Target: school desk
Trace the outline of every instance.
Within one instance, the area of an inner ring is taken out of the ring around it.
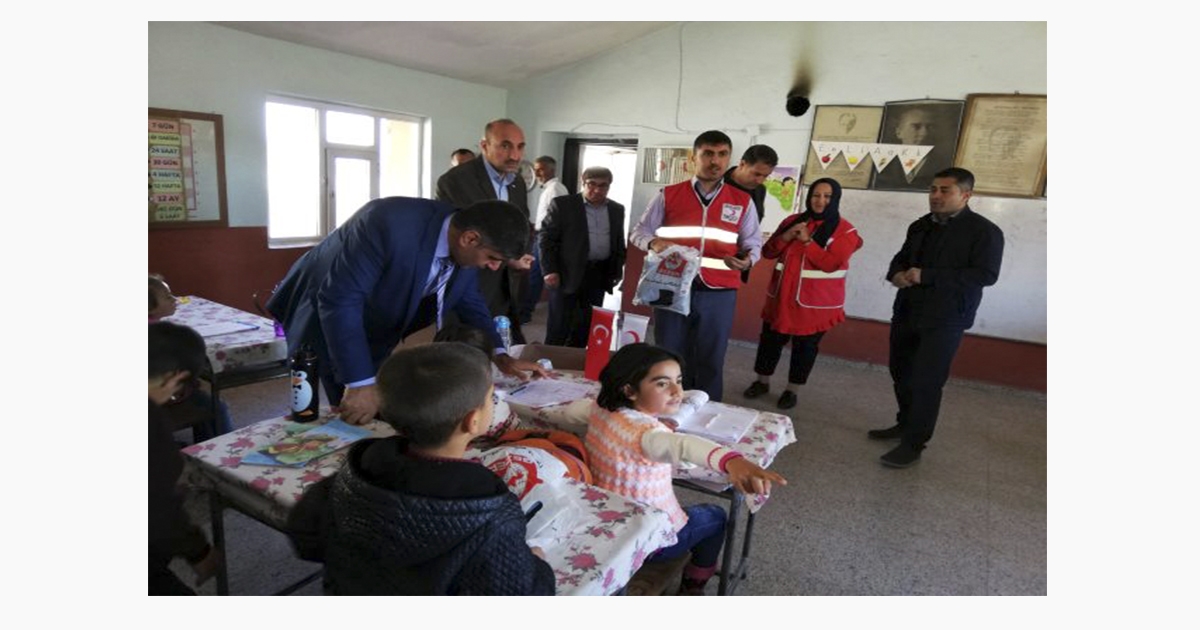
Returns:
[[[606,595],[619,591],[651,552],[676,541],[667,514],[592,486],[561,479],[561,506],[545,506],[544,511],[562,507],[574,516],[570,531],[542,549],[557,578],[557,595]],[[262,421],[208,441],[185,448],[185,482],[209,492],[214,547],[224,551],[223,509],[232,508],[284,533],[288,515],[307,488],[338,471],[349,449],[347,447],[297,468],[241,464],[242,457],[283,438],[287,417]],[[377,437],[393,435],[394,431],[381,421],[363,425]],[[221,565],[217,575],[217,594],[228,594],[227,566]],[[286,595],[320,577],[319,572],[278,592]],[[325,408],[321,423],[331,418]]]
[[[729,500],[728,521],[718,591],[718,595],[732,595],[740,582],[746,579],[755,515],[770,497],[762,495],[746,495],[731,488],[723,474],[702,467],[682,466],[674,471],[675,485]],[[524,426],[566,430],[581,436],[586,433],[585,410],[594,400],[599,391],[599,383],[585,379],[579,372],[568,370],[554,371],[554,377],[592,386],[586,400],[534,409],[508,400],[509,408],[515,412]],[[796,441],[791,419],[785,415],[755,410],[751,410],[758,414],[743,436],[735,443],[724,445],[738,452],[751,461],[765,468],[771,464],[780,450]],[[737,566],[733,565],[734,544],[742,507],[747,507],[746,526]],[[708,403],[718,409],[725,407],[742,410],[747,408],[719,403]],[[497,384],[497,389],[502,389],[502,384]]]
[[[220,390],[287,376],[289,372],[286,339],[275,335],[274,323],[270,319],[195,296],[185,296],[178,299],[175,314],[164,320],[194,328],[204,337],[209,368],[202,377],[210,382],[213,405],[213,419],[218,407]]]

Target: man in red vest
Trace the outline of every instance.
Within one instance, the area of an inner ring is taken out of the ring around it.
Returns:
[[[749,194],[722,180],[731,159],[732,142],[724,132],[710,130],[699,135],[694,142],[693,160],[697,170],[691,180],[667,186],[652,201],[631,234],[629,243],[643,250],[660,252],[675,244],[693,247],[701,253],[701,270],[692,285],[689,316],[662,309],[655,309],[655,342],[685,358],[684,388],[704,390],[714,402],[722,400],[724,358],[733,321],[740,274],[759,260],[762,240],[757,207]]]

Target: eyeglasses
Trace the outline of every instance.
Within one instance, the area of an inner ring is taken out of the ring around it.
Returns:
[[[610,187],[611,183],[612,182],[604,181],[588,180],[583,183],[587,188],[600,189],[606,189]]]

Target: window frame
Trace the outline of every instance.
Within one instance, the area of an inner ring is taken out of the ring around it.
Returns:
[[[371,178],[373,183],[373,195],[379,195],[382,176],[384,170],[381,131],[382,120],[387,119],[414,124],[417,128],[417,197],[425,197],[428,191],[427,162],[427,148],[429,141],[430,121],[428,117],[348,104],[281,94],[269,93],[263,101],[264,129],[267,104],[274,103],[309,108],[317,111],[317,125],[319,160],[319,191],[318,222],[321,233],[310,236],[286,237],[270,237],[270,202],[268,193],[267,227],[268,233],[268,248],[277,249],[315,246],[334,231],[336,222],[332,200],[333,192],[331,152],[358,153],[369,152],[373,153]],[[326,114],[331,111],[373,117],[373,145],[369,147],[358,145],[331,142],[326,139]],[[264,155],[268,152],[264,138]],[[269,178],[266,185],[269,191],[270,185]],[[271,170],[267,167],[267,178]]]

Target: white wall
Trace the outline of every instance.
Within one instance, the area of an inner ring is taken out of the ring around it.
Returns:
[[[476,150],[485,122],[505,114],[506,91],[340,54],[265,38],[214,25],[199,23],[150,22],[148,26],[148,106],[214,113],[223,115],[230,226],[266,226],[267,202],[264,103],[269,94],[279,94],[431,117],[431,182],[447,169],[450,152],[461,145]]]
[[[612,52],[528,82],[509,92],[507,113],[525,128],[527,136],[541,138],[552,132],[638,137],[641,146],[664,145],[690,146],[696,135],[707,129],[721,129],[733,138],[735,155],[754,143],[770,144],[780,154],[781,164],[802,165],[811,133],[812,110],[801,118],[789,117],[784,108],[786,95],[801,73],[810,78],[812,104],[882,105],[885,101],[921,98],[961,98],[977,92],[1047,94],[1047,39],[1045,23],[740,23],[690,23],[653,33]],[[1006,230],[1006,255],[999,283],[986,291],[974,333],[1042,343],[1046,342],[1046,200],[977,199],[972,205]],[[847,310],[850,316],[887,321],[893,291],[879,280],[903,239],[906,225],[928,210],[923,193],[850,192],[842,213],[862,229],[866,243],[852,264]],[[635,222],[657,189],[652,185],[635,186],[633,214]],[[539,147],[540,152],[557,155],[561,148]],[[758,136],[750,136],[751,126],[759,127]]]

